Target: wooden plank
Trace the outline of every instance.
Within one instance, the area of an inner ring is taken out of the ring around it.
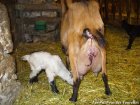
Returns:
[[[24,34],[25,34],[24,30],[23,17],[23,11],[21,11],[21,19],[20,23],[19,23],[21,28],[19,28],[20,30],[19,31],[21,36],[21,40],[24,40]]]
[[[127,6],[127,20],[130,24],[130,19],[131,7],[131,0],[126,0]]]
[[[103,4],[102,0],[99,1],[100,9],[101,17],[104,18],[104,15]]]
[[[105,18],[107,22],[108,20],[108,0],[105,0]]]
[[[48,3],[44,4],[18,4],[16,5],[16,9],[20,10],[24,10],[27,11],[25,10],[30,11],[37,11],[50,10],[60,10],[61,12],[61,5],[59,4],[53,4]]]
[[[57,18],[52,18],[44,17],[40,16],[42,17],[30,18],[24,18],[23,22],[24,20],[24,24],[34,24],[36,22],[34,21],[42,20],[47,22],[48,23],[59,23],[61,19],[62,18],[55,17]]]
[[[120,5],[119,10],[119,18],[121,22],[122,19],[122,0],[119,0],[119,7]]]
[[[137,22],[139,25],[139,18],[140,6],[140,0],[137,0]]]
[[[112,10],[113,16],[113,20],[115,20],[115,11],[116,9],[115,4],[115,0],[112,0]]]

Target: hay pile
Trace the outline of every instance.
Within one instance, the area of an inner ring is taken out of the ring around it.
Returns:
[[[109,80],[109,84],[112,92],[112,96],[106,96],[104,93],[104,86],[102,81],[101,74],[97,77],[94,76],[92,72],[90,72],[87,74],[82,82],[80,87],[78,100],[75,105],[90,105],[99,104],[97,105],[105,104],[109,105],[110,104],[114,105],[117,104],[126,104],[128,105],[132,103],[137,105],[140,100],[140,45],[140,39],[136,39],[133,45],[131,50],[127,51],[125,49],[127,45],[128,41],[128,37],[122,29],[113,27],[111,26],[107,26],[106,29],[106,37],[108,42],[107,49],[107,67]],[[64,62],[65,57],[61,50],[61,46],[59,42],[55,43],[56,42],[39,42],[41,43],[25,44],[20,44],[16,50],[14,55],[15,55],[17,62],[17,73],[19,81],[23,84],[23,88],[20,95],[17,99],[14,105],[74,105],[74,103],[69,102],[69,98],[71,97],[72,91],[72,87],[65,82],[58,78],[56,80],[57,85],[60,92],[60,94],[54,94],[52,93],[46,77],[44,72],[42,72],[39,76],[39,82],[32,85],[28,84],[30,68],[27,62],[24,62],[20,60],[21,56],[22,56],[29,53],[37,51],[47,51],[52,53],[53,54],[58,54],[63,60]]]

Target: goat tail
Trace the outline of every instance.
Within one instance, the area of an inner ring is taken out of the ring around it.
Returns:
[[[21,57],[21,60],[28,61],[30,56],[31,55],[25,55]]]

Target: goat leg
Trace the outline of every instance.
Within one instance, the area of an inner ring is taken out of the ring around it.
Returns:
[[[129,43],[126,50],[131,49],[132,44],[135,38],[134,36],[130,36],[129,39]]]
[[[104,83],[105,89],[105,94],[107,95],[111,95],[111,93],[108,83],[107,75],[104,73],[103,72],[102,77]]]
[[[32,70],[30,74],[30,78],[29,83],[32,83],[30,84],[37,82],[38,82],[38,70]]]
[[[73,88],[73,92],[72,96],[69,100],[73,102],[76,102],[77,100],[79,87],[81,82],[81,79],[79,77],[74,83]]]
[[[38,78],[39,77],[35,76],[31,78],[30,77],[29,83],[31,83],[31,84],[35,82],[38,82]]]
[[[50,84],[52,92],[57,93],[59,93],[59,89],[58,91],[56,84],[55,85],[55,81],[51,81],[53,82],[50,82]]]

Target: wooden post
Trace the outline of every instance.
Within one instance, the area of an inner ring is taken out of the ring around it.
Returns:
[[[122,0],[119,0],[119,19],[121,22],[122,18]]]
[[[105,0],[105,20],[108,21],[108,0]]]
[[[101,0],[98,0],[99,5],[100,9],[100,13],[102,17],[102,4]]]
[[[137,0],[137,23],[139,23],[139,12],[140,4],[140,0]]]
[[[103,19],[104,19],[104,15],[103,4],[103,0],[100,0],[99,4],[100,6],[100,12]]]
[[[131,0],[126,0],[127,2],[126,1],[127,5],[127,20],[129,24],[130,22],[130,20],[131,16],[130,18],[131,8],[131,2],[130,4]]]
[[[112,0],[112,8],[113,20],[115,20],[115,13],[116,9],[115,4],[115,0]]]

